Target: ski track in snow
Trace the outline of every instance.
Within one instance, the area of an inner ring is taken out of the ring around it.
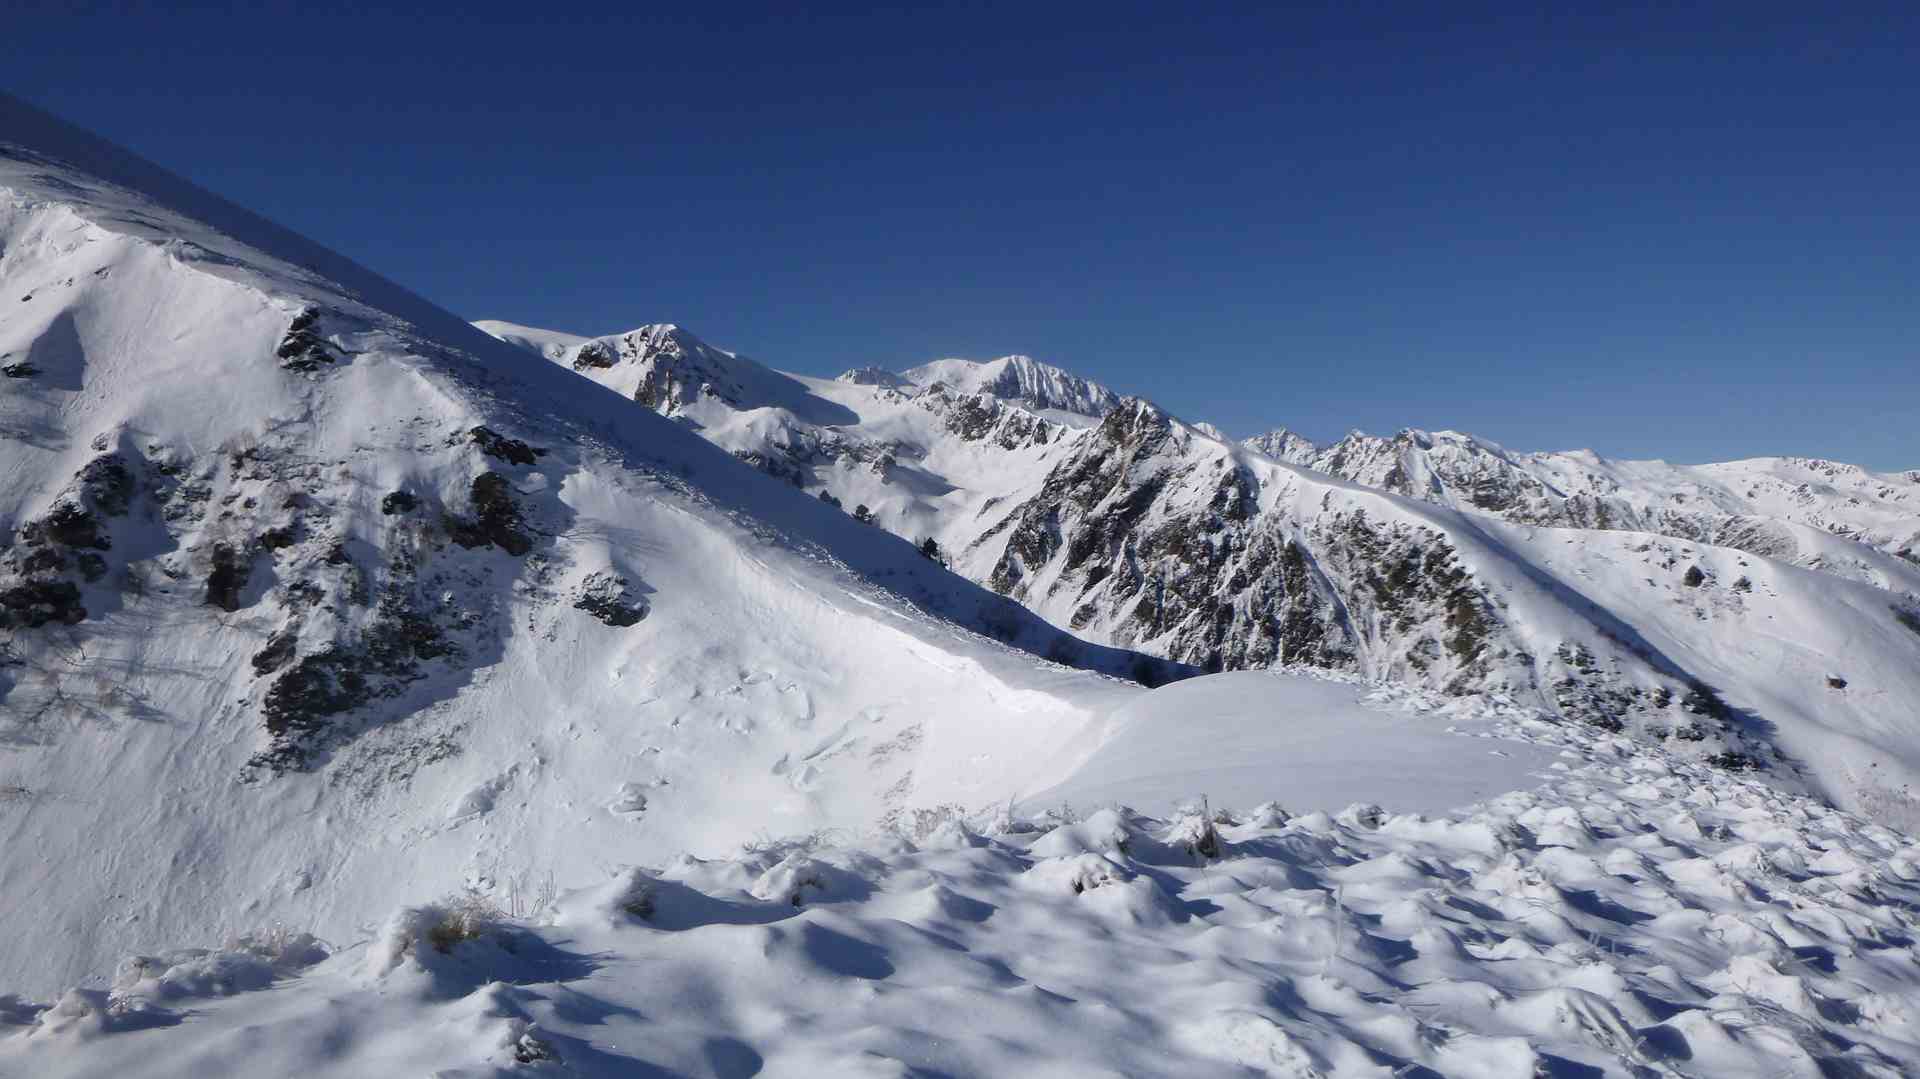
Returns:
[[[567,894],[536,924],[503,920],[443,952],[424,938],[439,909],[403,910],[379,935],[302,970],[312,945],[295,935],[222,952],[184,952],[123,962],[111,991],[74,991],[47,1006],[0,996],[0,1074],[41,1076],[366,1075],[781,1075],[1768,1076],[1901,1076],[1920,1064],[1920,970],[1914,965],[1920,846],[1911,836],[1622,738],[1594,739],[1518,708],[1480,705],[1477,720],[1556,754],[1551,781],[1450,816],[1397,815],[1366,804],[1289,818],[1276,804],[1242,808],[1211,837],[1192,809],[1155,819],[1110,806],[1071,822],[973,819],[945,816],[841,845],[790,839],[708,862],[689,857]],[[1464,711],[1425,694],[1387,688],[1375,694],[1406,709]]]

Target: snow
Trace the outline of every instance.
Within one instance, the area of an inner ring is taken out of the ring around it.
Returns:
[[[1090,725],[1062,755],[1085,755],[1065,779],[1022,800],[1034,810],[1065,803],[1079,805],[1125,804],[1156,813],[1203,793],[1223,805],[1250,806],[1274,797],[1293,805],[1333,808],[1353,802],[1374,802],[1402,812],[1444,812],[1526,785],[1552,763],[1553,755],[1533,745],[1490,737],[1485,720],[1443,724],[1432,716],[1394,707],[1396,701],[1364,683],[1308,680],[1266,671],[1239,671],[1194,678],[1156,689],[1124,703],[1097,725]]]
[[[491,337],[365,270],[3,96],[0,103],[0,358],[36,369],[0,387],[0,531],[11,536],[78,492],[82,470],[108,452],[139,465],[131,508],[102,521],[110,573],[83,581],[79,623],[4,628],[0,695],[0,1075],[1411,1075],[1904,1075],[1920,1065],[1919,815],[1902,791],[1920,763],[1914,642],[1884,581],[1649,533],[1555,529],[1467,514],[1263,457],[1181,424],[1142,469],[1174,477],[1143,520],[1157,527],[1212,499],[1228,466],[1257,479],[1254,513],[1279,531],[1354,513],[1443,536],[1499,606],[1509,675],[1571,641],[1647,677],[1699,671],[1788,758],[1762,778],[1710,766],[1683,744],[1617,738],[1497,694],[1262,671],[1205,676],[1150,691],[1116,678],[1142,657],[1071,636],[734,456],[786,440],[838,440],[831,481],[904,536],[934,535],[976,579],[994,556],[974,543],[1099,431],[1106,390],[1022,358],[940,369],[968,404],[917,383],[791,377],[662,324],[598,339],[490,323]],[[260,767],[273,641],[304,657],[363,646],[381,613],[350,587],[357,575],[411,603],[459,650],[325,729],[311,760],[278,773]],[[1911,482],[1818,461],[1742,466],[1794,526],[1898,536]],[[528,551],[449,540],[489,474],[510,494]],[[708,387],[651,412],[631,400],[658,355]],[[1033,608],[1063,624],[1075,614],[1057,565],[1031,579]],[[208,603],[217,550],[250,550],[233,605]],[[275,360],[307,311],[324,360],[308,371]],[[631,349],[587,382],[570,369],[593,342]],[[626,621],[594,617],[586,598],[626,604]],[[1412,674],[1385,653],[1363,658],[1375,673]],[[1117,641],[1118,610],[1088,627]],[[985,434],[953,438],[962,410]]]
[[[585,336],[524,326],[496,320],[480,320],[473,323],[477,328],[493,337],[533,352],[551,360],[559,360],[591,339]]]
[[[1089,806],[1077,820],[943,817],[909,829],[835,840],[768,841],[723,857],[617,870],[519,920],[469,903],[411,905],[321,962],[263,960],[244,946],[131,966],[111,992],[72,992],[50,1003],[0,997],[0,1072],[48,1078],[115,1075],[912,1075],[1643,1076],[1903,1076],[1920,1063],[1920,966],[1915,966],[1920,849],[1912,837],[1626,739],[1591,738],[1496,702],[1399,700],[1484,724],[1499,740],[1553,756],[1552,779],[1447,815],[1213,802],[1216,824],[1183,809],[1156,816]]]

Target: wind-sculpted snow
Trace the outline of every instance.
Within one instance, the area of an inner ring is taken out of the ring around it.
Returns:
[[[1406,814],[1392,803],[1290,813],[1284,786],[1262,805],[1192,807],[1159,817],[1085,804],[1074,818],[932,815],[868,838],[763,842],[735,856],[621,871],[518,921],[474,898],[401,910],[370,943],[344,943],[319,966],[267,965],[247,951],[132,964],[111,991],[78,991],[44,1003],[0,996],[0,1072],[35,1076],[372,1075],[899,1075],[1642,1076],[1905,1076],[1920,1068],[1920,844],[1910,835],[1623,738],[1596,737],[1510,706],[1451,704],[1452,715],[1491,724],[1483,745],[1529,744],[1554,756],[1548,782],[1448,814]],[[1441,702],[1396,691],[1401,707],[1427,709]]]

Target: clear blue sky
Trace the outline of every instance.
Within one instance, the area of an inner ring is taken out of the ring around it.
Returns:
[[[1026,351],[1244,436],[1281,423],[1318,438],[1411,426],[1466,429],[1520,448],[1568,448],[1687,461],[1773,453],[1828,456],[1886,469],[1920,465],[1920,22],[1903,6],[1745,4],[1571,16],[1424,4],[1186,14],[1179,5],[954,5],[941,14],[800,12],[800,5],[659,14],[524,3],[431,18],[13,1],[0,73],[12,90],[368,264],[460,313],[596,334],[674,320],[720,345],[802,373]]]

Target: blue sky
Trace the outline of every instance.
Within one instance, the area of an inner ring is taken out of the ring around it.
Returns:
[[[705,13],[474,4],[453,17],[311,16],[291,7],[16,3],[6,19],[8,88],[372,266],[460,313],[596,334],[675,320],[717,344],[798,372],[1025,351],[1242,435],[1284,424],[1315,438],[1412,426],[1465,429],[1513,446],[1695,461],[1774,453],[1826,456],[1886,469],[1920,467],[1920,23],[1897,7],[1732,5],[1565,15],[1422,4],[1182,12],[1179,5],[948,5],[939,13],[734,8]]]

